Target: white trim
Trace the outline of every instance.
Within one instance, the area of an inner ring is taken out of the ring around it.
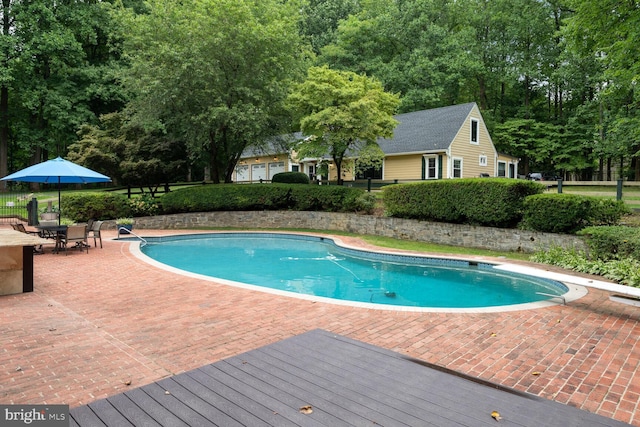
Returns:
[[[435,155],[423,155],[423,158],[425,162],[425,174],[424,179],[427,180],[437,180],[439,175],[438,155],[433,154]],[[435,176],[430,178],[429,174],[429,159],[433,159],[435,162],[435,168],[434,166]]]
[[[499,177],[508,177],[509,173],[508,167],[509,163],[509,162],[501,160],[498,160],[496,163],[496,176]],[[504,175],[500,175],[500,164],[504,164]]]
[[[462,178],[463,178],[464,174],[463,163],[464,165],[464,159],[461,157],[453,157],[451,161],[451,172],[450,177],[455,179]],[[455,162],[459,160],[460,162],[460,166],[459,170],[460,172],[460,176],[458,177],[455,176],[455,172],[456,170],[455,166]]]
[[[479,145],[480,143],[480,121],[478,118],[472,117],[471,116],[469,124],[470,128],[469,127],[470,135],[470,143],[474,145]],[[474,142],[473,137],[473,125],[475,122],[476,134],[476,139]]]
[[[488,159],[486,155],[482,154],[480,154],[478,159],[479,165],[479,166],[484,167],[488,166]]]

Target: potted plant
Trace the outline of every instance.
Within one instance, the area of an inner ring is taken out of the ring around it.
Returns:
[[[59,210],[57,206],[55,207],[53,206],[51,201],[47,201],[47,207],[40,211],[40,219],[46,221],[57,221],[58,219],[59,214]]]
[[[120,218],[116,219],[116,227],[119,235],[120,234],[129,234],[133,227],[134,222],[133,218],[127,218],[129,217],[125,218]]]

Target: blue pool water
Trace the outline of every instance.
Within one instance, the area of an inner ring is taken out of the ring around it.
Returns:
[[[547,300],[549,296],[539,294],[561,295],[568,291],[567,286],[555,281],[496,270],[491,264],[476,264],[465,261],[383,254],[339,247],[330,239],[309,236],[266,233],[216,233],[212,234],[148,238],[148,244],[141,248],[142,252],[154,260],[182,270],[222,279],[302,294],[359,302],[416,307],[455,308],[493,307]]]

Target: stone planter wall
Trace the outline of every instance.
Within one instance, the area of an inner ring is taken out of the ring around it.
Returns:
[[[293,228],[334,231],[345,231],[357,234],[367,234],[402,239],[504,251],[519,251],[528,253],[554,246],[561,246],[566,248],[587,249],[583,241],[579,236],[486,227],[431,222],[344,213],[281,211],[244,211],[240,212],[209,212],[143,217],[135,219],[135,230],[143,235],[143,229],[187,229],[213,227],[221,227],[256,229],[264,228],[268,229]],[[105,221],[104,229],[115,229],[115,221]]]

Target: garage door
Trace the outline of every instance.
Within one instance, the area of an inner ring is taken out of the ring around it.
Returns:
[[[285,169],[284,162],[271,162],[273,163],[269,163],[269,179],[271,180],[275,174],[280,173],[285,171]]]
[[[249,166],[247,165],[241,165],[236,168],[236,182],[250,181],[249,172]]]
[[[266,172],[266,164],[264,163],[259,163],[261,164],[256,164],[252,165],[252,173],[251,180],[253,181],[266,180],[267,177]]]

